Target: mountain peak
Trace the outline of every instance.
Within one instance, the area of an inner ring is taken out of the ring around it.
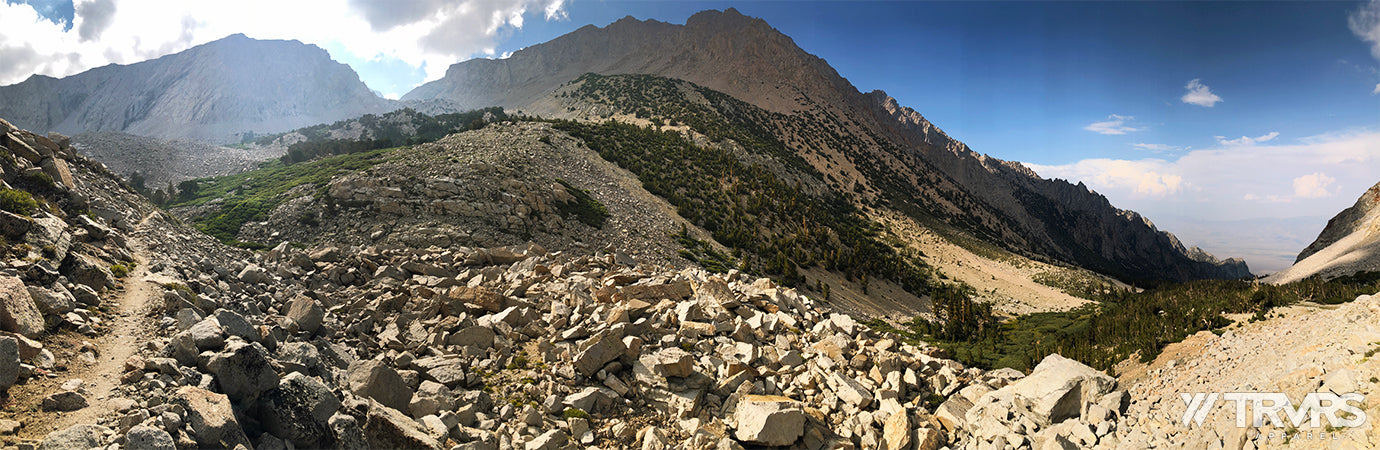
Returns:
[[[752,26],[765,26],[771,28],[764,20],[744,15],[734,8],[730,8],[723,10],[706,10],[694,14],[687,19],[686,26],[692,28],[736,28]]]
[[[109,65],[59,79],[34,77],[19,85],[0,87],[0,114],[8,117],[18,126],[36,130],[75,134],[98,131],[115,131],[160,138],[188,138],[223,144],[243,132],[269,133],[386,110],[391,104],[373,94],[350,67],[331,59],[325,49],[293,40],[259,40],[237,33],[175,53],[128,65]]]

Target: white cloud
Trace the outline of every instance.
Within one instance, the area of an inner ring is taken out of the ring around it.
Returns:
[[[1252,137],[1243,136],[1237,139],[1227,139],[1223,136],[1214,136],[1222,146],[1234,146],[1253,145],[1270,141],[1279,136],[1279,132],[1271,132],[1264,135],[1252,138]]]
[[[1183,147],[1167,145],[1165,144],[1137,143],[1133,143],[1132,146],[1138,149],[1150,151],[1157,153],[1163,153],[1179,151],[1184,149]]]
[[[1380,0],[1372,0],[1348,15],[1348,25],[1351,31],[1359,38],[1370,45],[1371,54],[1380,61]],[[1380,94],[1380,84],[1377,85],[1371,94]]]
[[[563,0],[553,0],[544,8],[545,19],[549,21],[556,20],[564,20],[568,19],[568,14]]]
[[[1173,169],[1172,164],[1162,159],[1120,160],[1100,158],[1083,160],[1071,165],[1059,166],[1027,165],[1043,176],[1084,182],[1099,192],[1109,191],[1129,193],[1137,198],[1150,197],[1162,197],[1182,192],[1186,184],[1181,175],[1170,173]]]
[[[1108,116],[1108,120],[1099,122],[1095,122],[1084,127],[1085,130],[1092,131],[1100,134],[1109,135],[1123,135],[1129,132],[1141,131],[1144,128],[1138,128],[1125,125],[1135,117],[1131,116],[1125,116],[1113,114]]]
[[[1352,13],[1348,17],[1348,24],[1351,31],[1359,38],[1371,45],[1371,53],[1375,58],[1380,59],[1380,0],[1372,0]]]
[[[1321,172],[1316,172],[1311,174],[1298,177],[1293,180],[1294,196],[1298,198],[1319,198],[1328,197],[1336,194],[1336,192],[1329,192],[1328,188],[1337,180]]]
[[[31,5],[0,2],[0,61],[0,85],[14,84],[34,74],[62,77],[111,63],[128,64],[164,55],[240,32],[257,39],[294,39],[324,47],[333,44],[362,60],[398,60],[414,68],[424,68],[427,80],[440,78],[450,64],[479,55],[492,56],[503,34],[520,27],[529,11],[551,20],[563,20],[568,2],[561,0],[289,0],[146,0],[142,1],[76,0],[72,30],[40,18]]]
[[[96,0],[79,4],[74,14],[83,18],[81,27],[77,28],[79,36],[82,42],[98,39],[105,29],[109,27],[113,20],[116,9],[115,0]]]
[[[1118,207],[1134,209],[1153,219],[1158,215],[1195,217],[1207,220],[1230,220],[1267,217],[1331,216],[1349,205],[1361,190],[1375,183],[1374,167],[1380,163],[1380,131],[1366,130],[1320,135],[1302,139],[1295,143],[1255,142],[1241,145],[1223,145],[1212,149],[1194,150],[1174,158],[1149,158],[1136,160],[1090,159],[1062,165],[1027,164],[1042,176],[1084,182],[1091,188],[1105,195]]]
[[[1221,97],[1211,92],[1208,86],[1204,85],[1199,79],[1194,79],[1189,81],[1185,87],[1189,91],[1181,97],[1182,102],[1207,107],[1212,107],[1217,103],[1222,101]]]

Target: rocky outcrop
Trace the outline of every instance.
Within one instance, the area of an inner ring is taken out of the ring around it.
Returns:
[[[1264,281],[1279,284],[1283,284],[1313,276],[1318,276],[1327,279],[1363,272],[1380,272],[1380,182],[1361,195],[1354,205],[1345,209],[1330,219],[1315,241],[1299,253],[1295,265],[1268,277]]]
[[[1129,362],[1119,365],[1120,385],[1126,387],[1128,405],[1115,434],[1125,448],[1153,448],[1170,447],[1267,449],[1272,448],[1373,448],[1380,444],[1380,424],[1374,396],[1380,386],[1380,359],[1374,358],[1380,337],[1375,325],[1380,317],[1380,294],[1359,296],[1353,301],[1336,306],[1302,305],[1276,310],[1269,320],[1244,323],[1219,334],[1205,331],[1166,347],[1157,359],[1144,367]],[[1338,411],[1332,418],[1324,414],[1314,424],[1304,403],[1309,393],[1360,394],[1364,399],[1345,401],[1366,415],[1366,420],[1352,427],[1335,419],[1359,418],[1354,412]],[[1237,426],[1237,402],[1224,399],[1226,393],[1283,393],[1288,408],[1301,413],[1296,420],[1285,413],[1270,419],[1267,404],[1246,400],[1239,402],[1246,413],[1246,426]],[[1215,403],[1205,406],[1200,423],[1194,416],[1185,421],[1186,398],[1198,394],[1219,394]],[[1258,416],[1263,426],[1252,426]]]
[[[1348,236],[1358,231],[1372,229],[1380,218],[1380,183],[1377,183],[1360,196],[1354,205],[1345,209],[1332,218],[1321,232],[1316,240],[1300,252],[1295,261],[1301,261]]]
[[[128,65],[109,65],[60,79],[37,75],[15,85],[0,87],[0,114],[22,128],[71,134],[102,131],[114,131],[165,138],[202,140],[215,143],[240,142],[239,132],[271,133],[389,110],[392,103],[371,92],[349,66],[333,61],[323,49],[295,41],[256,40],[237,34],[164,57]]]
[[[513,253],[474,254],[484,262],[509,263],[522,259],[530,241],[542,250],[588,253],[592,248],[616,242],[624,253],[665,265],[681,266],[687,263],[677,255],[683,246],[672,237],[685,221],[665,201],[646,192],[627,172],[606,161],[575,138],[544,123],[492,123],[482,129],[451,135],[435,142],[393,150],[385,161],[365,171],[342,173],[320,186],[299,186],[283,194],[286,199],[263,220],[243,224],[236,239],[273,245],[279,242],[316,242],[338,246],[474,247],[509,250]],[[443,277],[456,275],[438,268],[431,260],[366,275],[404,279],[416,275]],[[571,193],[573,189],[583,190],[609,213],[604,223],[587,224],[578,214],[580,204]],[[172,212],[187,221],[225,213],[213,203],[204,207],[177,208]],[[315,269],[301,264],[289,270],[300,275]]]

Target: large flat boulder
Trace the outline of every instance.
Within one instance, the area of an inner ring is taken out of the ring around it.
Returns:
[[[386,406],[395,410],[407,410],[413,393],[396,370],[381,362],[374,360],[365,360],[352,363],[348,370],[348,380],[349,388],[354,394],[373,399]]]
[[[290,319],[297,325],[298,329],[304,332],[308,335],[312,335],[316,333],[322,324],[324,319],[324,310],[318,301],[303,295],[299,295],[291,302],[286,315]]]
[[[295,372],[283,377],[277,387],[263,394],[260,404],[263,422],[270,432],[300,448],[323,448],[331,445],[332,434],[329,425],[329,420],[341,406],[341,402],[336,397],[329,387],[317,379]]]
[[[576,355],[574,363],[576,368],[582,375],[589,376],[593,375],[606,364],[618,358],[626,353],[626,347],[619,336],[614,336],[606,332],[597,335],[584,343],[584,348]]]
[[[252,444],[244,433],[236,418],[229,398],[225,395],[190,386],[180,387],[170,402],[182,406],[186,411],[185,421],[192,431],[192,437],[200,448],[233,448],[238,445],[243,445],[247,448],[252,448]]]
[[[769,446],[784,446],[791,445],[803,435],[807,417],[801,404],[787,397],[775,396],[749,395],[739,402],[734,415],[737,425],[734,436],[740,441]]]
[[[1084,404],[1092,402],[1115,389],[1116,385],[1115,379],[1086,365],[1052,353],[1039,363],[1030,375],[1008,386],[1015,397],[1017,404],[1026,406],[1036,420],[1048,424],[1058,423],[1068,418],[1079,416]]]
[[[39,450],[87,450],[95,448],[101,448],[107,428],[95,425],[76,425],[68,428],[50,433],[45,437],[38,447]]]
[[[37,337],[44,332],[44,320],[31,295],[26,287],[18,277],[0,276],[0,329],[20,334],[32,338]]]
[[[366,422],[363,428],[365,440],[369,448],[388,449],[438,449],[442,448],[441,444],[429,435],[422,425],[408,417],[398,410],[376,402],[371,402]]]
[[[207,365],[209,371],[213,375],[223,391],[231,400],[245,404],[250,404],[257,399],[259,395],[278,386],[280,380],[267,355],[267,351],[258,344],[252,344],[233,338],[223,351],[212,356]]]

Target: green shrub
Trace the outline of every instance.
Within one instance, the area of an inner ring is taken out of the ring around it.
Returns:
[[[577,408],[567,408],[563,413],[564,418],[578,418],[587,419],[591,416],[586,412]]]
[[[111,274],[118,278],[125,278],[129,273],[132,267],[122,264],[115,264],[110,267]]]
[[[588,191],[576,188],[564,180],[556,179],[575,200],[558,206],[558,210],[564,215],[574,215],[580,222],[595,228],[600,228],[610,215],[604,205],[593,198]]]
[[[0,189],[0,210],[4,210],[15,214],[26,215],[30,215],[38,208],[38,204],[31,194],[25,191],[10,189]]]
[[[320,225],[320,221],[316,212],[308,211],[302,214],[298,219],[298,222],[304,225],[311,226],[315,227]]]
[[[53,179],[48,173],[36,171],[27,173],[22,177],[28,184],[47,188],[51,188],[55,186],[55,183]]]
[[[242,242],[235,239],[244,223],[265,220],[270,212],[285,200],[284,193],[298,186],[312,185],[322,192],[332,177],[365,169],[385,161],[388,149],[323,158],[289,165],[275,160],[264,164],[257,170],[234,175],[197,180],[190,185],[198,186],[192,195],[184,195],[169,207],[202,205],[219,198],[222,203],[217,211],[195,218],[194,227],[228,244],[251,249],[267,248],[261,244]]]

